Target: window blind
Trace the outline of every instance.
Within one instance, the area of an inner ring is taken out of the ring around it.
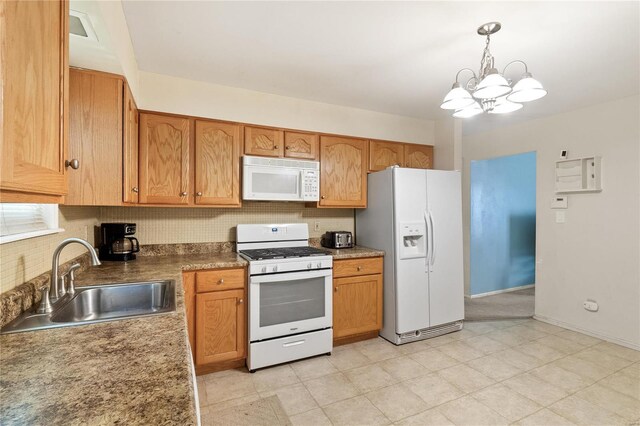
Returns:
[[[48,205],[44,204],[22,204],[4,203],[0,205],[0,236],[5,236],[50,229],[47,220],[47,211],[46,209]]]

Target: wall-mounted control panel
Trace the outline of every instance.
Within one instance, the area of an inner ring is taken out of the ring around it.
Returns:
[[[426,243],[427,239],[426,230],[426,224],[423,222],[405,222],[400,224],[399,232],[400,232],[399,239],[400,243],[399,252],[401,259],[425,257],[426,255]]]

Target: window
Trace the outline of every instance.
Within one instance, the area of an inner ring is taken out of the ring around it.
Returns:
[[[58,206],[55,204],[33,204],[5,203],[0,205],[0,244],[64,231],[59,228],[58,219]]]

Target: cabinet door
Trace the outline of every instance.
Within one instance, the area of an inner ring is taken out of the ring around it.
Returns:
[[[122,194],[124,203],[138,203],[139,199],[139,178],[138,173],[139,149],[138,145],[139,117],[137,106],[128,85],[125,87],[124,108],[124,128],[123,151],[123,159],[124,165]]]
[[[320,196],[319,207],[366,207],[367,185],[367,140],[322,136],[320,146]]]
[[[245,321],[246,313],[243,290],[232,290],[228,291],[220,291],[196,294],[196,364],[201,365],[216,362],[237,359],[244,357],[246,353],[246,326]]]
[[[196,204],[206,205],[241,206],[240,195],[240,125],[211,121],[198,121],[196,122],[195,151],[195,178]]]
[[[284,156],[290,158],[297,158],[302,159],[317,160],[318,156],[318,135],[314,134],[297,132],[290,132],[286,131],[284,135],[285,141],[285,147]]]
[[[333,284],[334,288],[333,307],[333,326],[334,338],[338,338],[363,333],[379,330],[382,326],[382,274],[334,279]]]
[[[394,165],[403,166],[404,164],[404,144],[391,142],[370,140],[369,149],[369,171],[377,171],[386,169],[386,168]]]
[[[122,169],[123,103],[123,80],[115,75],[91,71],[71,69],[69,73],[69,158],[79,160],[79,169],[68,169],[69,192],[65,199],[65,204],[74,205],[121,205]]]
[[[140,117],[139,162],[139,203],[160,204],[190,204],[190,176],[190,122],[187,118],[141,113]]]
[[[404,144],[405,148],[405,164],[407,168],[433,169],[433,146],[428,145],[410,144]]]
[[[271,129],[246,126],[244,129],[244,153],[247,155],[265,156],[276,157],[282,157],[283,153],[283,131],[275,129]]]
[[[46,202],[49,195],[49,202],[61,202],[59,196],[67,193],[67,186],[64,163],[68,136],[68,1],[1,1],[0,6],[0,89],[2,100],[0,112],[0,148],[1,174],[0,185],[4,202],[12,201],[16,192],[23,193],[20,202]],[[38,193],[45,197],[37,198]]]

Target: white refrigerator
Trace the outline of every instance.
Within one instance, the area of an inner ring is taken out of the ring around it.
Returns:
[[[464,316],[461,181],[460,172],[402,168],[394,167],[368,175],[368,208],[356,212],[356,244],[384,250],[384,275],[383,326],[380,335],[391,342],[400,344],[437,336],[461,329]]]

